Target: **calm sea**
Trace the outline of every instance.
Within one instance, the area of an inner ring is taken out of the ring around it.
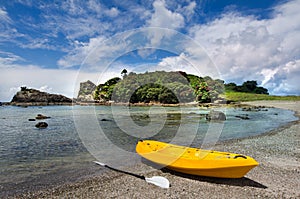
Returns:
[[[61,106],[29,107],[25,108],[10,106],[1,106],[0,111],[0,197],[21,193],[25,191],[57,186],[62,183],[73,181],[96,174],[100,169],[96,171],[91,161],[95,159],[100,159],[114,166],[121,161],[123,166],[129,165],[136,161],[134,150],[136,142],[140,139],[152,139],[203,148],[207,144],[212,146],[215,142],[258,135],[269,131],[289,122],[297,120],[292,111],[273,108],[264,108],[259,111],[244,111],[238,108],[224,108],[216,109],[225,113],[227,120],[223,122],[207,122],[204,115],[208,113],[209,109],[200,109],[196,107],[151,107],[95,106]],[[39,129],[34,126],[38,121],[28,121],[33,118],[38,114],[42,114],[52,118],[42,120],[50,125],[45,129]],[[247,120],[241,118],[247,117]]]

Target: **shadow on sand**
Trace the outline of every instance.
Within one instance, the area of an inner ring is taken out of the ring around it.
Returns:
[[[182,173],[168,169],[169,168],[161,168],[161,166],[147,160],[143,158],[142,162],[156,169],[158,169],[165,173],[169,173],[173,175],[185,178],[187,178],[199,181],[217,184],[223,184],[232,186],[247,187],[252,187],[264,189],[268,188],[268,187],[260,183],[250,179],[246,177],[238,178],[217,178],[211,177],[199,176]]]

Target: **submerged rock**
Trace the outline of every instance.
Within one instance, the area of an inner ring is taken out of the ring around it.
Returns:
[[[35,127],[38,128],[47,128],[48,126],[49,125],[45,122],[40,122],[36,124]]]
[[[234,117],[245,120],[249,120],[250,118],[249,119],[248,115],[238,115]]]
[[[100,120],[102,121],[112,121],[109,119],[104,118],[102,119]]]
[[[224,121],[226,120],[226,116],[223,112],[219,111],[217,111],[211,110],[206,116],[206,120],[209,121]]]
[[[254,112],[263,111],[268,111],[268,109],[264,106],[246,106],[248,107],[244,107],[243,106],[242,111]]]

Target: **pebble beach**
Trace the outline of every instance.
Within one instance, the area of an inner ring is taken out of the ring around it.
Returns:
[[[260,165],[251,170],[245,177],[238,179],[222,179],[187,175],[173,172],[165,169],[157,170],[145,164],[139,164],[125,170],[149,177],[157,175],[165,177],[171,182],[171,188],[165,189],[147,183],[140,179],[106,169],[105,172],[73,183],[64,184],[57,187],[22,194],[13,198],[211,198],[292,198],[300,198],[300,121],[298,120],[259,136],[242,139],[228,141],[217,144],[213,149],[216,150],[249,155],[258,161]],[[295,111],[297,116],[300,117],[300,101],[256,101],[245,103],[251,105],[273,107],[287,109]],[[91,167],[96,169],[99,167],[91,163]]]

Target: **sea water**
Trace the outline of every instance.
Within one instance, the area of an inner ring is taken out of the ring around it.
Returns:
[[[225,113],[227,121],[207,122],[205,116],[211,109],[201,109],[197,107],[164,107],[160,106],[146,107],[112,106],[49,106],[41,107],[35,106],[26,108],[11,106],[1,106],[0,111],[0,197],[18,193],[28,190],[38,189],[47,186],[54,186],[86,176],[94,174],[89,168],[92,160],[102,158],[113,165],[115,161],[125,164],[132,164],[131,155],[134,156],[135,143],[141,139],[151,139],[196,147],[203,147],[207,144],[211,145],[220,141],[259,135],[270,131],[297,119],[292,111],[273,108],[264,108],[259,111],[244,111],[240,108],[222,108],[214,109]],[[34,126],[40,121],[28,121],[38,114],[42,114],[51,117],[42,121],[49,123],[46,129],[39,129]],[[236,116],[244,116],[243,120]],[[109,154],[104,159],[103,154]]]

